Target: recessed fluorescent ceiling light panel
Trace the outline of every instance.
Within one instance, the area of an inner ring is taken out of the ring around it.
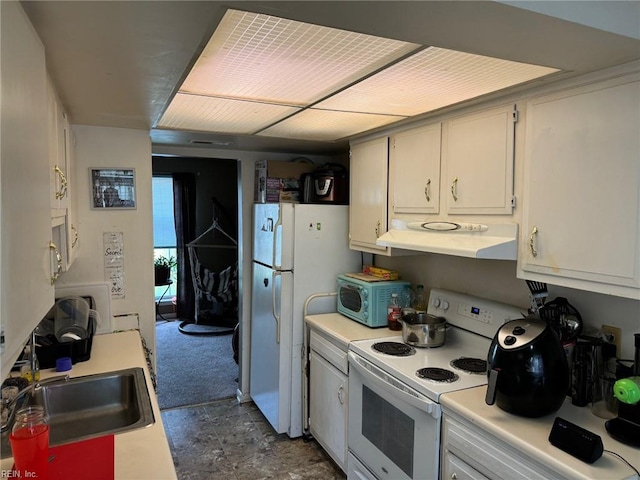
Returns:
[[[383,126],[401,120],[406,117],[342,111],[335,111],[315,109],[307,109],[262,131],[258,135],[322,141],[331,141],[357,134],[366,130]]]
[[[294,21],[271,16],[229,9],[158,124],[158,128],[218,133],[251,134],[301,139],[333,141],[550,74],[558,70],[432,47],[426,48],[419,45]]]
[[[373,113],[412,116],[431,111],[528,81],[557,71],[556,69],[504,60],[434,47],[430,47],[410,57],[317,104],[313,108],[344,110]]]
[[[301,109],[290,106],[257,102],[187,94],[179,92],[172,101],[162,118],[161,126],[166,126],[176,130],[197,131],[214,131],[218,133],[251,133],[265,128],[282,118]]]

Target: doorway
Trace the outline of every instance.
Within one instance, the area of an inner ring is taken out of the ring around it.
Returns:
[[[158,241],[154,233],[155,254],[165,253],[176,260],[169,285],[157,288],[156,346],[158,398],[161,409],[206,403],[224,398],[235,397],[238,389],[239,366],[235,357],[233,327],[220,335],[203,335],[189,327],[201,325],[206,333],[206,323],[222,319],[217,315],[218,290],[213,290],[213,303],[202,300],[212,300],[211,294],[203,296],[194,274],[218,280],[231,270],[238,269],[238,248],[215,248],[218,242],[233,245],[217,231],[209,232],[214,222],[231,239],[238,239],[238,164],[237,160],[154,156],[152,160],[154,181],[154,232],[157,224],[168,224],[175,232],[175,244],[158,233]],[[238,311],[238,296],[224,296],[225,322],[229,324],[229,312]],[[157,201],[156,178],[159,184],[165,183],[164,203]],[[197,243],[198,247],[193,250],[188,245],[201,236]],[[216,288],[221,288],[228,284],[218,282]],[[179,328],[186,325],[186,332]],[[213,281],[205,282],[213,287]],[[167,189],[173,193],[167,196]]]

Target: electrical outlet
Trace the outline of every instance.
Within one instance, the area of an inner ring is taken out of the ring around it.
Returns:
[[[609,343],[615,344],[616,348],[616,356],[620,357],[621,353],[621,337],[622,333],[620,328],[608,325],[602,325],[601,328],[605,338]]]

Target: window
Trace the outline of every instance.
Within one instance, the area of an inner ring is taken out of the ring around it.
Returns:
[[[175,258],[177,253],[175,229],[173,195],[173,180],[171,176],[153,176],[152,184],[153,210],[154,250],[154,259],[161,255],[168,258],[173,257]],[[155,287],[155,295],[156,301],[162,297],[164,301],[169,300],[176,295],[176,267],[173,267],[171,274],[172,283],[167,290],[167,286],[161,286]]]

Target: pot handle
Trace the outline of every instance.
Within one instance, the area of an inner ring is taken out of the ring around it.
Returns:
[[[495,403],[496,392],[496,388],[498,379],[499,369],[493,368],[489,373],[488,383],[486,395],[485,400],[486,404],[491,405]]]

